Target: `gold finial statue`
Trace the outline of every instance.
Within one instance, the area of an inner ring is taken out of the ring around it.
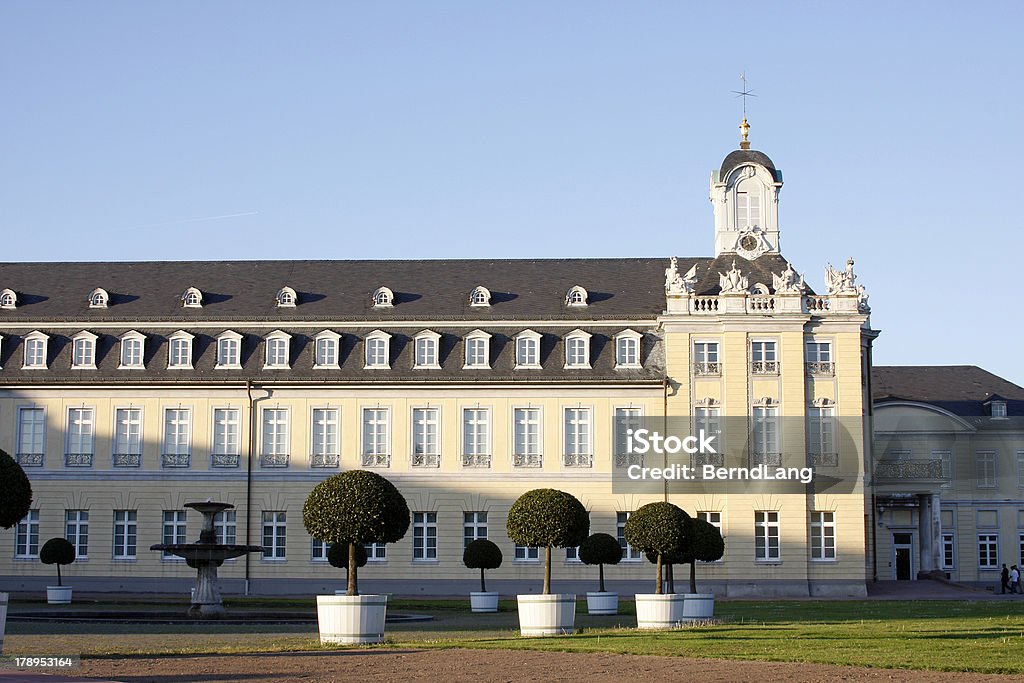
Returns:
[[[741,131],[742,137],[740,144],[740,149],[745,150],[750,150],[750,143],[748,139],[748,135],[750,127],[745,116],[743,120],[739,127]]]
[[[750,143],[748,137],[750,126],[747,121],[746,114],[746,103],[747,97],[757,97],[748,87],[747,80],[743,72],[740,77],[743,87],[741,91],[732,91],[738,97],[742,97],[743,103],[743,120],[740,126],[742,137],[740,144],[740,149],[746,150],[750,150]]]

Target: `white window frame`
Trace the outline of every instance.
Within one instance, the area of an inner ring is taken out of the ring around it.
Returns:
[[[88,561],[89,531],[89,509],[65,509],[65,538],[71,543],[75,550],[76,562]]]
[[[95,408],[88,406],[68,406],[66,413],[65,466],[92,466],[95,450],[95,435],[96,419]]]
[[[811,456],[819,455],[819,462],[813,462],[808,464],[823,464],[825,457],[837,454],[835,409],[833,405],[809,406],[807,411],[808,429],[808,451]]]
[[[422,511],[413,513],[413,553],[412,558],[413,562],[437,562],[438,538],[437,511]]]
[[[378,467],[389,468],[391,464],[392,448],[392,430],[391,408],[386,406],[375,405],[360,407],[360,448],[362,467]]]
[[[779,343],[777,339],[766,339],[752,338],[749,343],[750,361],[750,370],[753,375],[778,375],[780,371],[779,352]]]
[[[17,523],[15,533],[15,551],[14,558],[19,559],[35,559],[39,557],[40,509],[30,509],[26,515]]]
[[[755,561],[759,563],[781,563],[781,531],[780,512],[776,510],[754,510],[754,539]],[[771,546],[774,539],[774,548]]]
[[[975,452],[975,469],[977,488],[994,488],[997,486],[998,464],[997,451],[987,450]]]
[[[291,439],[291,417],[289,408],[278,405],[261,407],[260,412],[260,463],[262,467],[272,467],[276,468],[287,467],[290,461]]]
[[[162,517],[162,543],[167,544],[180,544],[187,543],[187,535],[186,510],[163,510]],[[184,558],[174,555],[165,549],[161,554],[162,561],[182,562]]]
[[[211,414],[211,465],[220,467],[233,466],[238,466],[241,452],[241,413],[240,408],[230,406],[213,406]]]
[[[613,455],[615,467],[628,467],[635,464],[642,466],[644,458],[642,453],[629,453],[628,446],[628,437],[626,432],[630,429],[636,429],[641,427],[645,412],[644,407],[630,404],[625,406],[614,406],[612,412],[612,436],[611,451]]]
[[[233,544],[237,543],[237,510],[225,510],[214,514],[214,526],[215,536],[218,543],[227,544]]]
[[[993,400],[990,404],[990,416],[994,419],[1005,419],[1008,417],[1007,402],[1003,400]]]
[[[565,359],[564,369],[591,369],[591,363],[590,342],[592,335],[582,330],[578,329],[567,334],[564,341]]]
[[[486,540],[488,537],[488,511],[464,511],[463,515],[464,519],[463,524],[463,550],[472,542],[476,540]]]
[[[720,535],[725,539],[723,520],[723,511],[697,511],[697,518],[706,522],[717,529]],[[724,557],[714,561],[714,562],[719,563],[724,562]]]
[[[638,369],[642,367],[641,361],[642,345],[642,335],[637,331],[630,329],[626,329],[615,335],[615,364],[616,369]]]
[[[586,289],[579,285],[575,285],[568,290],[565,297],[565,305],[568,307],[584,307],[588,305],[589,296]]]
[[[330,544],[325,541],[315,538],[311,538],[311,562],[326,563],[328,560],[328,553]]]
[[[314,369],[340,369],[341,335],[331,330],[323,330],[314,337]]]
[[[754,461],[752,464],[778,465],[773,456],[781,455],[780,412],[778,403],[765,403],[752,407],[752,441],[753,449],[751,455]]]
[[[513,563],[538,563],[540,560],[539,546],[523,546],[518,544],[514,544]]]
[[[937,459],[941,461],[941,472],[943,481],[940,488],[948,489],[954,487],[955,470],[952,451],[947,449],[932,450],[929,456],[933,459]]]
[[[623,551],[622,562],[634,563],[643,561],[644,556],[641,550],[633,548],[625,539],[624,532],[626,523],[633,512],[634,511],[616,511],[616,536],[620,546]]]
[[[133,509],[114,509],[113,514],[112,559],[117,560],[126,560],[133,561],[137,559],[138,541],[138,511]]]
[[[376,308],[391,308],[394,304],[394,293],[390,288],[381,286],[372,293],[372,305]]]
[[[145,336],[137,331],[132,330],[127,332],[120,337],[119,362],[118,369],[125,369],[129,370],[138,369],[145,369]]]
[[[564,467],[573,468],[593,468],[594,450],[594,411],[592,406],[577,405],[573,406],[564,406],[562,412],[562,462]]]
[[[810,511],[810,548],[811,560],[817,562],[837,562],[836,530],[835,511]]]
[[[1019,450],[1016,452],[1017,468],[1017,487],[1023,489],[1024,489],[1024,450]],[[1024,566],[1024,561],[1023,563],[1019,566]]]
[[[197,287],[190,287],[182,294],[181,298],[182,304],[184,308],[202,308],[202,302],[203,298],[202,293]]]
[[[48,354],[48,344],[49,336],[39,331],[34,331],[24,336],[23,347],[24,352],[23,361],[23,369],[32,370],[43,370],[47,369]]]
[[[423,330],[414,336],[413,345],[414,348],[413,369],[440,369],[439,359],[440,349],[440,341],[441,335],[430,330]]]
[[[541,369],[540,357],[541,351],[541,335],[533,330],[528,329],[521,332],[515,336],[515,370],[534,369]],[[530,354],[529,350],[532,345],[532,349],[533,363],[529,359]]]
[[[486,287],[478,286],[471,291],[469,298],[470,305],[474,307],[488,307],[491,303],[491,293]]]
[[[0,293],[0,309],[9,310],[13,310],[17,308],[17,295],[12,289],[3,289]]]
[[[262,560],[270,562],[281,562],[287,559],[286,551],[287,537],[287,512],[279,510],[263,510],[261,520],[261,535],[263,550]]]
[[[216,359],[216,369],[242,369],[241,360],[242,335],[231,330],[228,330],[217,336]],[[231,357],[233,354],[233,361]]]
[[[275,295],[275,301],[276,307],[283,308],[294,308],[297,304],[297,291],[288,286],[284,286]]]
[[[492,463],[492,441],[493,437],[492,420],[492,411],[490,407],[478,405],[471,406],[463,406],[460,411],[461,422],[460,437],[461,442],[460,448],[462,468],[490,468]]]
[[[109,295],[107,291],[101,288],[96,288],[91,292],[87,298],[89,308],[107,308],[109,303]]]
[[[97,335],[84,330],[75,334],[72,338],[72,352],[71,369],[97,370],[96,363]]]
[[[186,466],[190,459],[192,435],[192,412],[190,408],[179,406],[168,406],[163,408],[163,424],[161,444],[161,458],[165,466]]]
[[[720,376],[722,367],[721,354],[721,344],[719,340],[701,339],[694,339],[693,344],[693,368],[695,376]]]
[[[941,536],[942,549],[941,554],[942,569],[951,570],[955,570],[957,565],[956,540],[957,535],[955,531],[949,531],[943,530]],[[947,563],[947,557],[951,560]]]
[[[436,468],[440,466],[441,446],[441,421],[440,408],[436,406],[425,405],[412,407],[410,417],[410,466],[418,468]]]
[[[999,569],[999,534],[997,530],[996,532],[985,532],[977,534],[977,546],[978,568],[982,571],[995,570]]]
[[[373,563],[386,563],[387,561],[386,543],[367,543],[363,545],[367,555],[368,562]]]
[[[291,351],[290,346],[291,336],[280,330],[275,330],[266,336],[265,341],[265,360],[264,369],[290,369],[290,355]]]
[[[366,335],[364,342],[364,369],[376,369],[385,370],[390,369],[390,342],[392,335],[380,330],[376,330]]]
[[[464,339],[464,364],[463,369],[490,369],[490,344],[491,334],[478,329],[468,333]]]
[[[525,406],[513,406],[511,415],[512,421],[512,465],[516,468],[543,468],[543,409],[539,406],[527,405]]]
[[[192,353],[194,336],[183,330],[179,330],[172,334],[168,339],[168,358],[167,369],[193,369]],[[181,352],[182,346],[184,349],[184,361]]]
[[[45,458],[47,435],[47,412],[45,407],[36,405],[25,405],[17,407],[17,446],[16,459],[22,466],[42,466]]]
[[[341,420],[341,409],[333,406],[313,406],[310,412],[310,466],[315,467],[340,467]]]
[[[761,213],[761,202],[763,186],[756,177],[747,176],[739,180],[734,187],[735,203],[735,225],[738,230],[743,230],[758,227],[763,227],[763,219]],[[745,188],[752,187],[753,192]]]
[[[141,467],[141,457],[143,449],[144,423],[144,412],[142,407],[130,405],[128,406],[114,407],[113,420],[113,426],[112,453],[115,463],[119,457],[137,456]],[[132,426],[137,426],[137,434],[132,434]]]

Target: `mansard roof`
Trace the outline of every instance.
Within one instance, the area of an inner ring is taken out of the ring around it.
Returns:
[[[931,404],[963,417],[982,417],[990,414],[985,404],[994,396],[1006,399],[1009,416],[1024,416],[1024,388],[976,366],[952,366],[875,366],[872,371],[873,400],[877,404],[896,401],[911,401]]]

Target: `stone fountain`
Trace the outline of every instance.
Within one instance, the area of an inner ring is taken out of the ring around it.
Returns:
[[[217,513],[234,508],[231,504],[207,501],[203,502],[186,503],[184,507],[194,509],[203,514],[203,524],[198,542],[177,544],[154,544],[150,549],[156,551],[165,551],[174,555],[184,558],[189,566],[197,570],[197,576],[191,605],[188,611],[190,617],[206,619],[216,619],[222,617],[225,612],[218,584],[217,569],[225,560],[238,557],[251,552],[262,552],[262,546],[217,543],[216,533],[214,527],[214,518]]]

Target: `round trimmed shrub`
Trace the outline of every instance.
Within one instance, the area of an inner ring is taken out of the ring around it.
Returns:
[[[714,562],[719,560],[723,557],[725,548],[724,539],[717,527],[702,519],[692,518],[691,534],[684,548],[685,562],[690,563],[690,593],[696,593],[696,562]]]
[[[623,533],[626,540],[632,547],[656,557],[657,561],[656,594],[662,594],[662,568],[667,554],[685,547],[690,518],[685,512],[676,505],[666,502],[655,502],[643,506],[631,514],[625,525]]]
[[[50,539],[44,543],[39,552],[39,558],[42,563],[48,565],[55,564],[57,568],[58,586],[62,586],[61,572],[59,568],[63,565],[70,565],[76,560],[76,553],[73,544],[63,537],[56,537]]]
[[[0,528],[9,529],[15,525],[27,515],[31,507],[32,499],[32,491],[30,482],[20,464],[4,451],[0,449]]]
[[[484,570],[500,568],[503,558],[500,548],[490,540],[484,539],[477,539],[468,544],[464,551],[463,558],[463,564],[470,569],[479,569],[481,580],[481,592],[486,592]]]
[[[581,561],[585,564],[599,566],[599,592],[605,592],[604,575],[603,568],[604,564],[615,565],[621,561],[623,554],[623,550],[616,538],[606,533],[594,533],[580,544],[578,554]]]
[[[306,530],[311,536],[332,544],[344,542],[359,545],[367,543],[393,543],[403,538],[410,524],[410,512],[405,499],[392,483],[378,474],[363,470],[352,470],[329,477],[315,486],[307,498],[303,507],[303,519]],[[358,565],[350,559],[348,566],[348,595],[358,595],[357,576]]]
[[[510,539],[519,545],[545,547],[545,572],[543,594],[550,594],[551,547],[576,547],[585,540],[589,531],[589,515],[581,503],[573,495],[554,489],[535,489],[525,493],[518,498],[509,510],[506,527]]]

